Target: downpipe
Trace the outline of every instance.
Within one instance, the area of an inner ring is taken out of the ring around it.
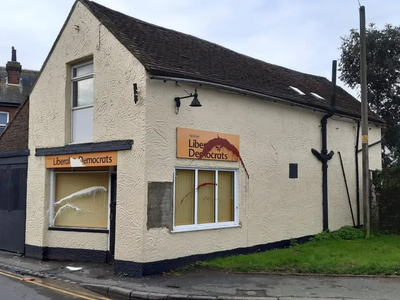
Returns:
[[[333,156],[335,152],[331,151],[328,153],[327,146],[327,119],[333,116],[334,110],[325,114],[321,120],[322,148],[321,152],[319,152],[313,148],[311,150],[312,152],[322,164],[322,200],[323,222],[323,230],[325,231],[329,230],[328,211],[328,162]]]
[[[311,151],[322,164],[322,200],[323,222],[323,231],[329,231],[329,223],[328,200],[328,161],[332,159],[334,154],[333,150],[328,153],[327,144],[327,120],[333,116],[335,112],[336,94],[336,78],[337,62],[335,59],[332,63],[332,87],[331,102],[331,106],[328,110],[327,114],[324,115],[320,122],[321,124],[321,132],[322,148],[320,152],[312,147]]]

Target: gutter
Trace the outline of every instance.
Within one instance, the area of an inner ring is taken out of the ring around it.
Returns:
[[[3,102],[0,102],[0,106],[6,107],[10,107],[17,108],[22,105],[23,102],[21,103],[4,102]]]
[[[290,100],[282,98],[277,96],[265,94],[248,90],[227,85],[200,80],[194,79],[176,77],[156,75],[150,75],[149,78],[153,80],[161,80],[165,82],[168,81],[182,82],[202,85],[237,93],[239,94],[252,96],[264,99],[283,104],[305,108],[320,112],[325,112],[328,110],[326,108],[318,107],[313,106],[299,103],[294,100]],[[348,118],[356,121],[360,120],[360,117],[349,113],[348,114],[335,110],[335,114],[336,116]],[[381,126],[385,123],[369,119],[370,123],[377,124]]]

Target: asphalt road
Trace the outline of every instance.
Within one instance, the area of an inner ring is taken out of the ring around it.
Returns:
[[[76,285],[66,284],[61,282],[49,280],[45,280],[37,278],[33,281],[27,282],[22,281],[22,276],[0,270],[0,300],[11,300],[66,300],[79,300],[83,299],[88,300],[102,300],[109,299],[102,296],[83,289]]]

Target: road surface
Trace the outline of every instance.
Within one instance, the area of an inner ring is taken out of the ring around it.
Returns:
[[[103,300],[110,299],[86,290],[77,285],[68,284],[58,281],[53,280],[36,278],[32,281],[22,281],[28,277],[22,276],[9,272],[0,269],[0,299],[15,300],[79,300],[83,299],[88,300]]]

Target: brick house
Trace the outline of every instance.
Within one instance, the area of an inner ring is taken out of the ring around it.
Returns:
[[[28,145],[29,105],[28,96],[39,73],[36,71],[22,69],[21,65],[16,58],[16,51],[13,46],[11,61],[7,62],[6,67],[0,67],[0,192],[0,228],[0,250],[13,251],[13,252],[24,253],[25,241],[25,217],[27,182],[27,158],[29,154]]]
[[[29,123],[29,99],[23,102],[19,109],[15,113],[13,122],[9,122],[7,129],[0,136],[0,153],[15,151],[28,149],[28,137],[29,129],[28,131]]]
[[[16,112],[18,108],[25,100],[30,92],[35,81],[39,73],[38,71],[22,69],[21,63],[17,61],[17,53],[13,46],[12,51],[11,60],[7,62],[5,67],[0,67],[0,135]]]

